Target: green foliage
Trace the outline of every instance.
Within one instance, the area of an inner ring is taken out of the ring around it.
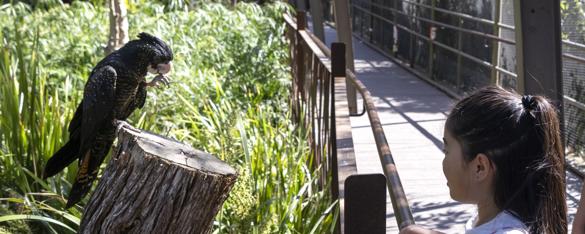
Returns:
[[[277,2],[263,7],[244,3],[229,8],[219,4],[202,4],[189,11],[183,9],[175,10],[165,5],[134,1],[130,1],[129,21],[131,38],[143,31],[157,35],[169,43],[175,54],[172,82],[169,88],[149,91],[145,108],[134,113],[130,120],[135,126],[180,140],[213,154],[238,169],[239,178],[230,196],[214,222],[214,233],[331,232],[335,222],[337,210],[329,191],[319,191],[316,180],[321,169],[310,169],[305,130],[297,127],[291,122],[287,103],[290,75],[282,14],[289,9],[287,5]],[[44,181],[39,178],[45,162],[68,138],[66,127],[81,97],[84,83],[91,69],[102,57],[107,38],[107,9],[84,2],[75,2],[71,5],[57,5],[45,10],[33,9],[22,3],[0,6],[0,198],[0,208],[11,212],[0,212],[0,227],[13,227],[14,220],[27,220],[34,232],[68,233],[78,227],[83,206],[87,200],[82,201],[80,206],[65,210],[63,206],[77,167],[72,166],[53,178]]]

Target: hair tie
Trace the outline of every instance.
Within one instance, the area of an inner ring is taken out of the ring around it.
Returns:
[[[535,110],[537,106],[537,102],[535,98],[533,96],[529,95],[526,95],[522,96],[522,104],[525,111],[526,109],[526,113],[528,113],[532,118],[532,119],[536,118],[536,114],[532,111]]]
[[[522,104],[524,108],[530,111],[535,109],[537,104],[536,101],[536,100],[533,96],[529,95],[525,95],[523,96],[522,97]]]

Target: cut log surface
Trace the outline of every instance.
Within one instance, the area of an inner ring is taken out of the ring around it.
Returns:
[[[233,168],[211,155],[174,140],[143,131],[138,131],[122,128],[118,134],[118,143],[113,152],[112,157],[86,207],[82,218],[79,233],[209,233],[215,216],[227,197],[237,178],[237,173]]]

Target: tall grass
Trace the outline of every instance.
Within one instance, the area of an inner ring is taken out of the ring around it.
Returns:
[[[214,233],[256,233],[279,232],[316,233],[331,232],[336,218],[335,203],[328,191],[318,191],[317,180],[320,170],[308,168],[309,152],[306,141],[306,131],[295,126],[291,121],[286,99],[290,80],[287,50],[281,14],[290,9],[281,2],[262,7],[252,4],[240,4],[230,8],[219,4],[204,4],[190,11],[181,10],[173,11],[163,5],[149,3],[134,6],[129,14],[130,36],[145,31],[158,35],[170,44],[175,54],[171,87],[163,90],[150,90],[145,109],[135,111],[130,121],[136,126],[181,140],[217,156],[237,168],[240,176],[230,196],[214,222]],[[8,229],[18,227],[17,223],[9,220],[28,220],[32,231],[60,233],[77,229],[85,200],[78,206],[64,211],[64,204],[75,170],[73,166],[48,181],[38,179],[44,163],[67,139],[66,127],[81,96],[84,83],[93,65],[103,57],[102,51],[107,39],[107,10],[87,3],[77,2],[70,6],[56,6],[46,10],[32,10],[24,4],[5,5],[0,8],[0,152],[0,225]]]
[[[5,210],[11,210],[16,213],[27,214],[27,216],[9,215],[0,217],[0,220],[24,219],[43,221],[36,228],[46,229],[56,232],[60,230],[74,230],[69,227],[79,223],[80,211],[74,210],[68,213],[62,211],[62,191],[71,188],[68,180],[72,175],[64,175],[48,182],[39,179],[45,160],[61,145],[66,136],[63,126],[71,116],[71,111],[66,110],[73,108],[79,94],[73,90],[71,77],[64,77],[59,89],[50,87],[47,72],[43,68],[44,55],[40,52],[41,40],[38,32],[25,39],[20,31],[14,24],[15,30],[8,33],[4,30],[0,47],[0,112],[0,183],[2,199],[7,206]],[[61,227],[56,229],[48,223]]]

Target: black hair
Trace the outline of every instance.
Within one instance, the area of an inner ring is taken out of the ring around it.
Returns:
[[[495,167],[494,190],[494,201],[499,209],[508,211],[524,222],[530,229],[530,233],[567,233],[567,210],[565,196],[565,180],[563,148],[560,136],[559,120],[555,108],[544,96],[521,96],[513,92],[497,87],[486,87],[463,99],[457,104],[449,115],[446,124],[446,128],[461,144],[465,161],[470,162],[480,153],[485,154]]]

